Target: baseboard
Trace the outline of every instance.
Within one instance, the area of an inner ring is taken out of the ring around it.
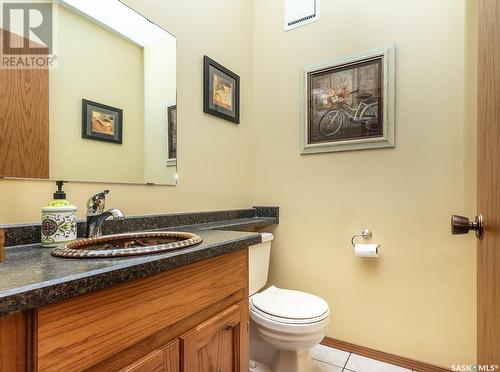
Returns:
[[[406,368],[413,370],[411,371],[428,372],[444,372],[449,370],[429,364],[412,360],[407,358],[402,357],[379,351],[342,341],[326,337],[320,343],[326,346],[363,356],[384,362]]]

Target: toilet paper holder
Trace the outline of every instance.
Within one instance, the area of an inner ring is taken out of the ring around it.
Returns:
[[[370,239],[374,236],[373,235],[372,231],[368,229],[364,229],[361,233],[362,234],[355,235],[352,237],[351,242],[352,246],[355,247],[355,243],[354,240],[359,237],[361,237],[366,240]]]

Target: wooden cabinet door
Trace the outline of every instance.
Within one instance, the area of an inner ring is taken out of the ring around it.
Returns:
[[[49,179],[49,73],[47,69],[12,69],[0,68],[0,176]],[[0,38],[12,38],[21,43],[27,41],[20,36],[0,28]]]
[[[179,341],[177,340],[162,348],[154,351],[132,364],[121,370],[121,372],[179,372],[180,368],[180,359]]]
[[[203,323],[188,333],[181,337],[181,344],[183,372],[244,372],[248,371],[248,302],[245,302],[232,306],[223,312]]]

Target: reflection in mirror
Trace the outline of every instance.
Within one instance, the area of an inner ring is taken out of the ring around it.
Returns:
[[[61,0],[55,2],[57,22],[57,68],[49,70],[49,117],[48,178],[81,181],[131,183],[176,184],[177,172],[176,55],[176,38],[169,33],[117,0]],[[18,178],[30,175],[16,174]]]

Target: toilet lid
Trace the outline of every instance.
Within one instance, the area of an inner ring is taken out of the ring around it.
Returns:
[[[328,312],[328,304],[324,300],[317,296],[311,294],[293,290],[286,290],[272,286],[262,292],[258,293],[251,297],[252,304],[259,310],[268,314],[282,318],[291,319],[310,319],[319,317]]]

